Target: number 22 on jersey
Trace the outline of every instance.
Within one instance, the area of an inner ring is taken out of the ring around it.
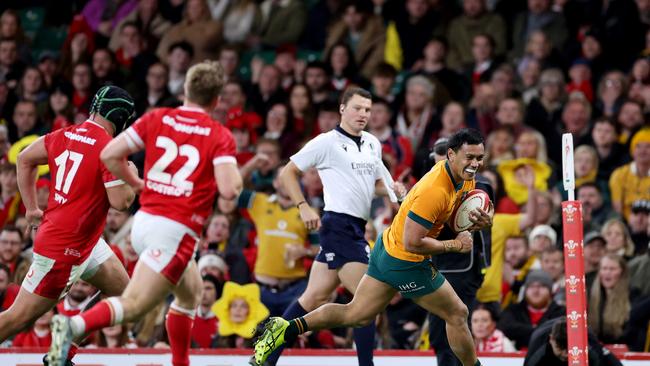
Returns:
[[[170,138],[163,136],[158,136],[156,140],[156,147],[164,149],[162,156],[152,165],[147,174],[147,179],[179,188],[186,191],[191,191],[194,186],[193,182],[186,180],[195,171],[199,164],[200,160],[200,155],[197,148],[188,144],[184,144],[179,146]],[[169,166],[179,155],[188,159],[181,168],[176,171],[173,175],[165,171]]]

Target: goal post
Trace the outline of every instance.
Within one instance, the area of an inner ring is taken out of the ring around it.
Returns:
[[[564,252],[565,282],[568,352],[568,366],[588,366],[587,316],[586,303],[583,246],[583,224],[581,203],[575,199],[575,185],[573,139],[572,134],[563,134],[562,139],[563,185],[568,194],[568,200],[562,203],[563,244]]]

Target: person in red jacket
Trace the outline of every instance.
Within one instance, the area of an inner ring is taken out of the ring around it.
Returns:
[[[13,347],[49,347],[52,339],[51,335],[50,322],[54,314],[54,310],[50,310],[35,321],[34,326],[28,330],[17,334],[13,342]]]

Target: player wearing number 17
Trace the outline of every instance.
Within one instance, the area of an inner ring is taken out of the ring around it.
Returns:
[[[27,326],[53,307],[76,280],[82,278],[97,287],[105,294],[112,296],[121,294],[128,281],[128,274],[101,236],[110,206],[123,211],[130,206],[135,196],[130,186],[112,176],[100,160],[100,152],[116,132],[121,132],[134,114],[134,102],[127,92],[117,87],[107,86],[98,91],[92,102],[89,120],[77,125],[57,130],[38,139],[26,148],[18,157],[17,172],[18,185],[26,207],[26,217],[32,228],[38,227],[33,248],[33,262],[22,284],[19,294],[14,303],[8,310],[0,314],[0,343]],[[47,208],[44,213],[37,207],[36,188],[37,168],[39,164],[48,164],[53,177]],[[69,362],[66,352],[62,357],[62,362]]]
[[[186,76],[184,105],[175,109],[161,108],[148,112],[106,146],[101,156],[108,169],[140,192],[141,209],[135,214],[131,237],[133,246],[140,258],[130,282],[121,297],[113,297],[99,303],[89,311],[73,318],[55,317],[50,355],[63,354],[70,339],[79,334],[139,319],[167,297],[170,292],[176,296],[167,315],[166,322],[174,366],[189,366],[190,337],[195,311],[200,301],[202,282],[194,257],[202,227],[210,214],[217,192],[226,199],[235,199],[241,189],[242,181],[236,166],[234,139],[228,130],[209,116],[217,104],[224,81],[222,68],[217,62],[205,61],[190,68]],[[125,156],[145,149],[144,181],[128,169]]]

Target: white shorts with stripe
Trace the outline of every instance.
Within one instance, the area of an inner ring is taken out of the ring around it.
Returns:
[[[74,265],[67,263],[35,253],[33,255],[33,261],[29,270],[22,283],[22,287],[29,292],[51,299],[57,299],[62,298],[66,295],[73,283],[80,279],[86,280],[94,276],[98,271],[100,266],[115,254],[101,236],[88,258],[79,265]]]
[[[131,232],[132,246],[140,257],[140,261],[144,263],[156,272],[161,274],[174,285],[178,283],[189,263],[193,258],[198,246],[199,239],[196,233],[186,226],[176,221],[162,216],[149,214],[140,210],[134,215],[133,227]]]

